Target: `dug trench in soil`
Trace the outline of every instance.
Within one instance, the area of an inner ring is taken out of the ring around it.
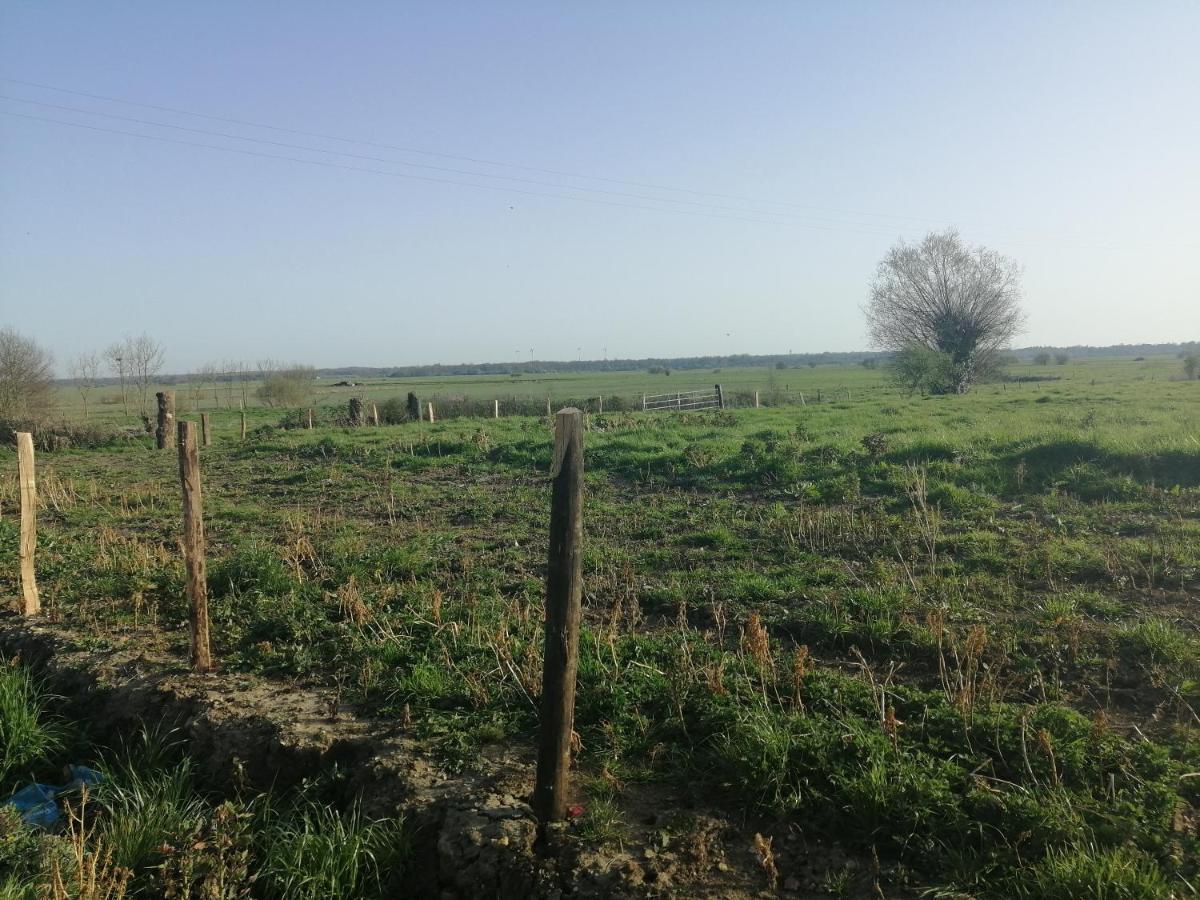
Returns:
[[[532,735],[528,746],[483,750],[471,772],[447,772],[400,723],[359,717],[339,703],[335,691],[307,688],[238,673],[195,675],[177,657],[148,647],[146,636],[110,640],[104,649],[93,649],[69,628],[0,613],[0,656],[21,658],[64,700],[70,717],[87,723],[98,742],[117,741],[148,724],[177,728],[206,787],[218,793],[286,788],[338,768],[344,803],[359,802],[367,817],[402,816],[414,829],[414,864],[406,892],[412,897],[467,898],[669,896],[742,898],[783,894],[793,897],[827,896],[820,883],[831,867],[857,869],[865,875],[867,866],[833,849],[808,848],[796,834],[735,820],[716,809],[688,809],[689,833],[663,846],[662,812],[672,799],[648,788],[636,813],[637,828],[617,846],[590,846],[566,827],[539,844],[536,820],[527,802],[532,789],[534,762]],[[779,859],[795,856],[794,874],[779,881],[754,847],[759,829],[771,839]]]

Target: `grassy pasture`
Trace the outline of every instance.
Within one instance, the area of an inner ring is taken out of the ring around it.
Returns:
[[[883,398],[893,393],[884,370],[845,365],[822,365],[779,370],[772,368],[728,368],[717,370],[673,370],[670,375],[629,372],[501,376],[447,376],[416,378],[374,378],[356,382],[354,387],[334,385],[342,379],[325,377],[317,382],[310,406],[343,411],[352,396],[379,404],[415,391],[422,401],[442,402],[459,399],[483,401],[506,400],[539,401],[590,401],[593,409],[597,397],[618,398],[639,406],[641,395],[707,389],[719,381],[737,405],[747,404],[756,389],[763,405],[799,404],[801,394],[809,401],[864,394]],[[1011,367],[1012,375],[1059,379],[1040,386],[1106,388],[1120,392],[1122,398],[1135,397],[1147,382],[1165,381],[1182,373],[1180,362],[1173,357],[1153,357],[1139,361],[1128,359],[1091,359],[1074,361],[1065,366],[1018,364]],[[221,383],[210,381],[151,386],[147,391],[149,413],[153,416],[155,391],[167,387],[176,391],[178,408],[191,412],[206,411],[216,416],[245,404],[252,421],[275,422],[279,411],[267,409],[256,396],[260,381]],[[88,398],[90,420],[103,423],[135,424],[140,403],[137,388],[129,388],[131,417],[124,416],[119,385],[103,385],[92,390]],[[58,389],[58,415],[69,421],[83,420],[83,401],[77,388],[62,384]],[[1009,384],[1005,390],[1037,390],[1037,383]],[[986,386],[981,391],[1000,390],[999,386]]]
[[[1017,373],[1061,376],[1061,381],[985,386],[964,397],[908,397],[862,367],[511,380],[452,378],[367,384],[366,396],[379,401],[414,389],[423,397],[590,396],[703,387],[718,379],[729,389],[823,391],[824,403],[689,414],[593,414],[587,441],[585,612],[577,717],[584,842],[619,843],[631,833],[636,797],[661,785],[879,857],[887,884],[985,897],[1075,897],[1102,883],[1113,897],[1181,897],[1196,880],[1200,799],[1200,390],[1175,380],[1176,359],[1017,367]],[[550,439],[544,418],[461,419],[364,429],[281,430],[281,410],[252,409],[250,440],[236,439],[236,410],[213,408],[216,443],[203,453],[215,651],[227,668],[340,687],[365,712],[407,718],[448,767],[473,766],[480,744],[532,743],[538,682]],[[85,628],[95,641],[152,640],[183,651],[186,640],[176,460],[139,436],[103,449],[41,453],[41,589],[49,613]],[[16,454],[0,449],[0,593],[17,596]],[[325,389],[319,401],[337,410],[354,389]],[[781,876],[800,862],[780,853]]]

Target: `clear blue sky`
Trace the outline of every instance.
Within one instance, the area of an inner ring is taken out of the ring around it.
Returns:
[[[312,148],[299,150],[4,100],[0,111],[272,155],[554,195],[546,197],[235,153],[0,115],[0,321],[42,341],[60,360],[143,329],[164,342],[173,372],[223,358],[373,365],[542,358],[840,350],[866,347],[861,308],[875,265],[892,242],[948,225],[1023,262],[1029,323],[1021,345],[1200,339],[1200,4],[1194,3],[381,3],[62,3],[1,1],[0,77],[327,135],[530,167],[519,169],[265,130],[2,81],[4,96]],[[466,175],[403,166],[404,162],[455,169]]]

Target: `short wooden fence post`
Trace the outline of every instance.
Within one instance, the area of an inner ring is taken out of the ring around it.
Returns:
[[[240,437],[243,442],[247,436],[247,422],[245,409],[243,407],[240,412]]]
[[[205,448],[211,446],[211,437],[209,413],[201,413],[200,418],[201,423],[202,443]]]
[[[721,384],[715,384],[715,390],[718,408],[723,410],[725,407],[725,401]]]
[[[313,409],[309,408],[307,412],[307,430],[313,430],[314,413]]]
[[[199,459],[195,423],[181,420],[178,424],[178,454],[182,496],[183,528],[183,540],[186,574],[186,591],[188,600],[191,643],[191,666],[196,672],[209,672],[213,667],[210,644],[206,581],[206,555]]]
[[[175,447],[175,396],[174,391],[162,391],[156,393],[157,409],[156,446],[158,450],[169,449]]]
[[[432,424],[435,420],[434,405],[430,400],[427,405],[428,407],[428,421]]]
[[[582,414],[577,408],[560,409],[556,417],[548,567],[546,591],[545,647],[540,714],[538,761],[532,804],[541,824],[565,819],[567,809],[567,789],[573,728],[582,589],[583,519],[583,441]]]
[[[499,401],[497,398],[494,402],[494,418],[496,419],[500,418],[500,406]]]
[[[41,612],[40,597],[36,583],[35,564],[35,555],[37,543],[36,528],[36,511],[37,501],[35,459],[31,432],[18,432],[16,436],[18,455],[18,471],[20,486],[20,532],[19,543],[20,575],[23,598],[23,614],[27,616],[37,615]]]
[[[759,391],[755,390],[754,393],[754,405],[755,409],[760,408],[760,404]]]

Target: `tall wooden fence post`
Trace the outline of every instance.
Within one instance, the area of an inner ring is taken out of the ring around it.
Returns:
[[[715,391],[719,410],[725,408],[725,403],[722,386],[719,384],[715,384]]]
[[[432,424],[435,420],[435,416],[433,403],[430,400],[427,405],[428,407],[428,421]]]
[[[307,412],[307,430],[313,430],[314,411],[312,408],[309,408]]]
[[[548,569],[546,588],[545,640],[537,770],[532,806],[542,824],[565,819],[567,807],[567,789],[574,715],[582,589],[583,524],[582,519],[583,483],[583,433],[581,412],[573,407],[559,411],[556,417]]]
[[[162,391],[156,393],[157,407],[156,447],[160,450],[173,448],[175,444],[175,396],[174,391]]]
[[[497,398],[494,402],[494,418],[499,420],[500,416],[500,406],[499,401]]]
[[[213,667],[210,644],[206,580],[206,554],[198,445],[195,422],[181,420],[178,424],[178,456],[182,495],[183,527],[183,540],[186,574],[186,593],[188,598],[191,641],[191,665],[196,672],[209,672]]]
[[[243,407],[240,412],[240,437],[243,442],[246,438],[247,434],[247,422],[245,409]]]
[[[209,413],[201,413],[200,418],[201,423],[202,443],[205,448],[211,446],[211,437]]]
[[[372,425],[378,427],[380,424],[380,420],[377,405],[373,403],[371,407],[372,413],[371,412],[372,421]]]
[[[755,390],[754,393],[754,405],[755,409],[760,408],[760,404],[759,391]]]
[[[36,512],[37,498],[34,450],[31,433],[19,431],[16,435],[18,455],[18,470],[20,486],[20,532],[19,545],[20,573],[23,597],[23,613],[27,616],[40,614],[41,607],[35,572],[36,532]]]
[[[604,408],[603,400],[603,396],[601,394],[598,398],[598,405],[597,414],[603,414]]]

